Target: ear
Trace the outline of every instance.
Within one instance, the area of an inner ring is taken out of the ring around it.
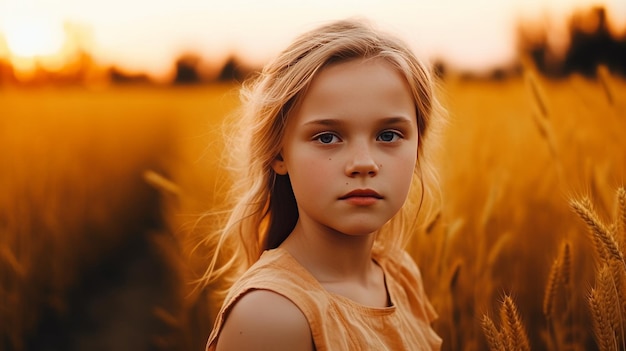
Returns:
[[[285,163],[282,157],[282,155],[277,155],[275,159],[272,161],[271,166],[275,173],[279,175],[285,175],[288,173],[287,170]]]

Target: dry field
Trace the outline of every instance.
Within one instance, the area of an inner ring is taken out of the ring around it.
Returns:
[[[212,223],[195,221],[204,210],[219,208],[229,176],[221,166],[222,143],[221,120],[237,106],[236,85],[176,88],[128,87],[94,90],[75,88],[0,89],[0,350],[104,350],[115,349],[202,350],[216,309],[210,302],[211,289],[197,290],[192,282],[201,274],[212,250],[196,244]],[[444,102],[451,114],[438,153],[443,205],[436,220],[415,236],[408,249],[422,268],[426,289],[441,317],[434,326],[444,339],[444,350],[528,349],[537,350],[623,350],[626,311],[624,263],[624,194],[620,206],[617,189],[626,182],[626,82],[602,72],[600,81],[575,76],[563,81],[548,81],[532,74],[500,81],[466,81],[452,78],[444,81]],[[497,345],[493,340],[504,340],[509,344]]]

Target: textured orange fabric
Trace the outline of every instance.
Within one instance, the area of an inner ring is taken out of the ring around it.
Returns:
[[[257,289],[269,290],[288,298],[302,311],[309,324],[316,351],[337,350],[440,350],[442,341],[429,324],[437,317],[424,292],[420,273],[414,262],[406,252],[401,252],[396,255],[372,257],[384,270],[386,283],[392,306],[384,308],[378,308],[363,306],[345,297],[331,293],[324,289],[321,284],[284,249],[278,248],[264,252],[260,258],[231,289],[219,314],[207,344],[207,351],[214,350],[216,342],[224,322],[234,304],[247,292]]]

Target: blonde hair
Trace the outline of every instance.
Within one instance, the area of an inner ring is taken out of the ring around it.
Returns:
[[[229,247],[227,266],[242,264],[235,271],[239,274],[255,262],[264,250],[277,247],[290,234],[298,218],[296,202],[288,176],[278,176],[270,166],[281,151],[284,131],[291,111],[298,103],[316,75],[327,65],[359,58],[382,58],[393,65],[406,78],[415,102],[419,137],[418,156],[409,198],[400,212],[378,231],[374,249],[385,251],[400,248],[405,245],[417,222],[417,216],[430,185],[436,185],[435,174],[424,152],[426,137],[438,115],[439,105],[435,95],[435,80],[425,65],[418,60],[405,44],[396,38],[377,31],[360,20],[342,20],[322,26],[300,36],[261,71],[259,75],[245,83],[241,91],[242,105],[237,124],[240,129],[239,138],[231,139],[231,169],[234,183],[229,198],[233,202],[224,225],[213,239],[217,247],[216,255],[220,254],[223,247]],[[213,257],[205,277],[207,283],[216,279],[225,270],[216,268],[217,257]],[[417,197],[416,190],[421,192]]]

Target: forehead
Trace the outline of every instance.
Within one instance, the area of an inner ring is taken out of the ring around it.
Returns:
[[[357,59],[332,64],[323,68],[313,79],[308,89],[300,99],[295,115],[299,116],[299,120],[320,117],[329,118],[358,116],[362,118],[375,116],[382,117],[402,116],[411,117],[414,121],[416,116],[415,103],[411,90],[404,76],[393,64],[382,58],[371,58],[369,59]]]
[[[388,88],[393,84],[395,88],[402,84],[402,89],[409,89],[406,79],[396,66],[384,58],[358,58],[329,64],[321,69],[313,79],[309,87],[308,92],[316,89],[318,93],[322,90],[340,90],[346,87],[351,87],[362,84],[379,86],[381,90]]]

